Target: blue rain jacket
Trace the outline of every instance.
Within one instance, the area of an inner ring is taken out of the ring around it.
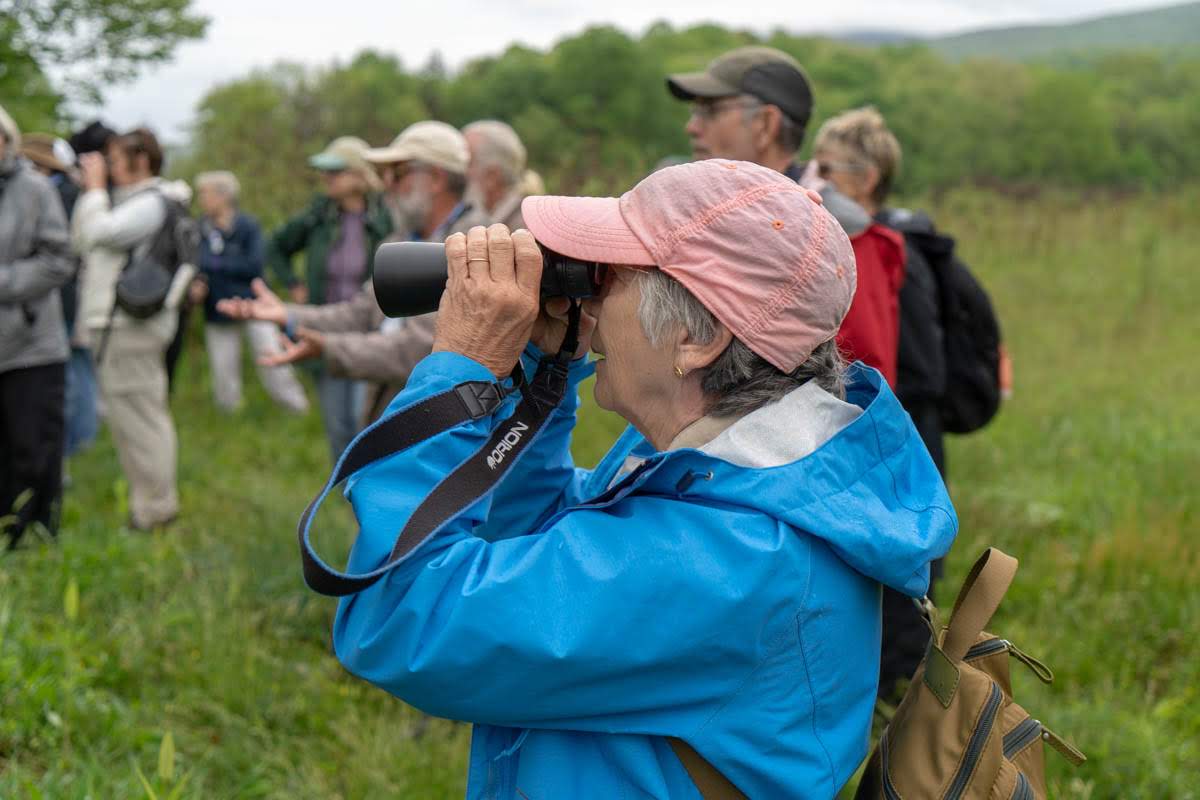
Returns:
[[[881,583],[918,597],[927,589],[929,561],[947,552],[958,523],[942,481],[909,418],[876,371],[856,363],[846,398],[864,413],[817,449],[792,463],[759,469],[741,467],[691,448],[659,453],[629,428],[594,471],[573,468],[568,446],[578,404],[577,388],[592,366],[576,362],[566,398],[502,483],[405,558],[375,586],[341,600],[334,624],[335,653],[349,670],[429,714],[474,723],[467,797],[537,800],[568,798],[700,798],[699,793],[664,737],[680,736],[751,798],[832,798],[866,755],[878,676]],[[346,490],[362,528],[350,556],[349,571],[367,572],[383,564],[409,514],[445,475],[480,448],[515,400],[491,417],[463,424],[400,454],[379,460],[351,476]],[[461,355],[442,352],[423,359],[389,409],[389,414],[464,381],[492,379],[485,367]],[[645,457],[640,467],[614,481],[629,455]]]

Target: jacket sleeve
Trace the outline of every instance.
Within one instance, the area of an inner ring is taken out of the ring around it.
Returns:
[[[74,264],[69,250],[67,224],[60,200],[51,186],[39,185],[34,201],[28,205],[37,215],[32,251],[26,256],[0,266],[0,303],[21,303],[38,298],[69,281],[74,273]]]
[[[365,333],[330,333],[325,336],[325,362],[331,374],[340,377],[391,384],[401,384],[406,382],[417,363],[430,354],[435,334],[436,315],[431,314],[408,319],[404,326],[394,330]]]
[[[297,327],[305,327],[328,333],[366,333],[375,329],[381,316],[376,307],[373,291],[368,282],[363,291],[346,301],[317,305],[287,304],[287,311],[290,323]]]
[[[113,208],[105,190],[94,189],[84,193],[76,204],[73,222],[73,238],[77,251],[84,252],[99,247],[121,251],[130,249],[147,239],[162,226],[167,212],[163,199],[157,192],[147,191],[130,198]]]
[[[572,511],[544,530],[489,543],[473,534],[496,504],[485,496],[443,527],[371,588],[341,600],[334,623],[334,650],[350,671],[429,713],[448,718],[512,727],[539,727],[597,731],[678,733],[681,717],[700,722],[716,698],[730,695],[756,661],[756,625],[739,624],[736,571],[745,567],[729,554],[707,550],[728,536],[726,519],[693,513],[691,524],[680,524],[679,514],[690,505],[670,499],[647,498],[641,516],[618,519],[599,508]],[[376,569],[387,557],[399,528],[426,494],[452,469],[485,442],[496,420],[484,417],[437,435],[408,451],[374,463],[355,474],[347,490],[361,528],[350,557],[351,571]],[[489,380],[487,369],[457,354],[437,353],[421,363],[396,402],[404,406],[465,380]],[[680,561],[697,563],[697,569],[679,569]]]
[[[266,246],[266,264],[271,273],[290,288],[300,283],[292,261],[294,255],[304,249],[312,230],[312,209],[310,208],[290,219],[274,232]]]

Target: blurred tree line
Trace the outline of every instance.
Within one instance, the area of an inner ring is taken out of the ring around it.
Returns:
[[[376,146],[386,143],[407,124],[430,117],[461,125],[478,118],[503,118],[515,127],[529,147],[531,166],[541,171],[552,191],[595,193],[623,192],[665,155],[689,152],[683,128],[689,109],[665,92],[665,74],[699,68],[728,48],[760,41],[793,54],[804,64],[816,89],[817,108],[807,141],[823,119],[842,110],[871,102],[883,112],[906,148],[900,192],[934,191],[963,182],[1164,186],[1200,176],[1200,58],[1150,52],[1100,55],[1058,63],[1022,64],[997,60],[946,61],[923,46],[861,47],[819,38],[800,38],[778,32],[764,39],[711,25],[677,29],[661,22],[635,38],[610,27],[595,27],[565,39],[545,53],[517,45],[496,56],[477,59],[450,76],[437,59],[414,71],[392,55],[365,51],[350,62],[316,70],[283,64],[216,88],[200,102],[190,151],[175,168],[180,174],[225,167],[241,174],[246,205],[273,223],[300,204],[313,183],[304,159],[338,134],[358,134]]]
[[[519,46],[472,62],[450,75],[437,57],[415,70],[393,55],[367,50],[348,62],[315,69],[284,63],[213,88],[199,104],[190,143],[173,161],[172,172],[185,177],[205,169],[232,169],[241,176],[246,207],[273,224],[298,207],[316,184],[305,159],[337,135],[353,134],[381,146],[412,122],[432,117],[460,125],[481,117],[510,121],[528,145],[531,166],[543,174],[551,191],[590,193],[623,192],[665,155],[689,153],[684,127],[689,109],[666,93],[665,74],[702,68],[711,58],[734,46],[762,42],[794,54],[806,68],[815,87],[817,109],[806,140],[807,149],[820,122],[839,111],[869,103],[883,111],[906,150],[898,191],[907,194],[936,191],[967,181],[1001,185],[1138,186],[1163,187],[1200,177],[1200,53],[1194,51],[1106,53],[1030,64],[984,58],[950,63],[922,45],[868,47],[777,32],[764,38],[711,25],[678,29],[660,22],[636,38],[611,27],[595,27],[564,39],[545,52]]]

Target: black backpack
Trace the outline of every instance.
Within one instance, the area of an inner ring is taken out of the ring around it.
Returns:
[[[115,308],[119,308],[135,319],[144,320],[153,316],[163,309],[177,270],[184,264],[195,264],[198,256],[199,229],[183,204],[153,189],[165,203],[165,219],[147,248],[130,252],[128,262],[120,274],[115,289]]]
[[[938,233],[927,215],[899,209],[886,211],[881,221],[905,235],[906,241],[929,265],[937,288],[945,369],[944,390],[938,400],[944,431],[958,434],[970,433],[983,427],[995,416],[1000,404],[1000,328],[989,296],[964,263],[955,255],[953,238]]]

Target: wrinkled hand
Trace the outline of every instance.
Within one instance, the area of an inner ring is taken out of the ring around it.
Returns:
[[[257,278],[252,281],[251,288],[254,294],[254,298],[231,298],[219,300],[215,308],[221,313],[235,320],[260,320],[275,323],[281,327],[287,324],[287,309],[283,302],[266,284],[262,279]]]
[[[207,282],[202,278],[195,278],[189,286],[188,295],[191,304],[196,305],[203,303],[208,295],[209,288]]]
[[[82,154],[79,159],[83,185],[85,190],[107,189],[107,180],[108,174],[107,163],[103,155],[97,152]]]
[[[289,288],[289,295],[292,302],[298,304],[304,304],[308,303],[309,295],[307,287],[302,284],[297,284]]]
[[[530,337],[539,312],[539,292],[542,268],[542,255],[532,235],[523,229],[512,233],[501,223],[488,228],[474,227],[466,234],[454,234],[446,240],[448,279],[439,307],[433,352],[457,352],[482,364],[498,378],[508,377]]]
[[[564,296],[547,300],[534,324],[530,341],[540,349],[543,354],[552,355],[558,352],[566,332],[570,301]],[[585,355],[590,349],[590,340],[596,324],[596,318],[583,309],[581,313],[579,332],[579,346],[572,357],[579,358]]]
[[[324,353],[324,339],[321,333],[311,329],[301,327],[296,331],[297,341],[293,342],[285,336],[280,337],[281,348],[279,352],[262,356],[257,360],[260,365],[270,367],[280,366],[314,358],[318,358]]]

